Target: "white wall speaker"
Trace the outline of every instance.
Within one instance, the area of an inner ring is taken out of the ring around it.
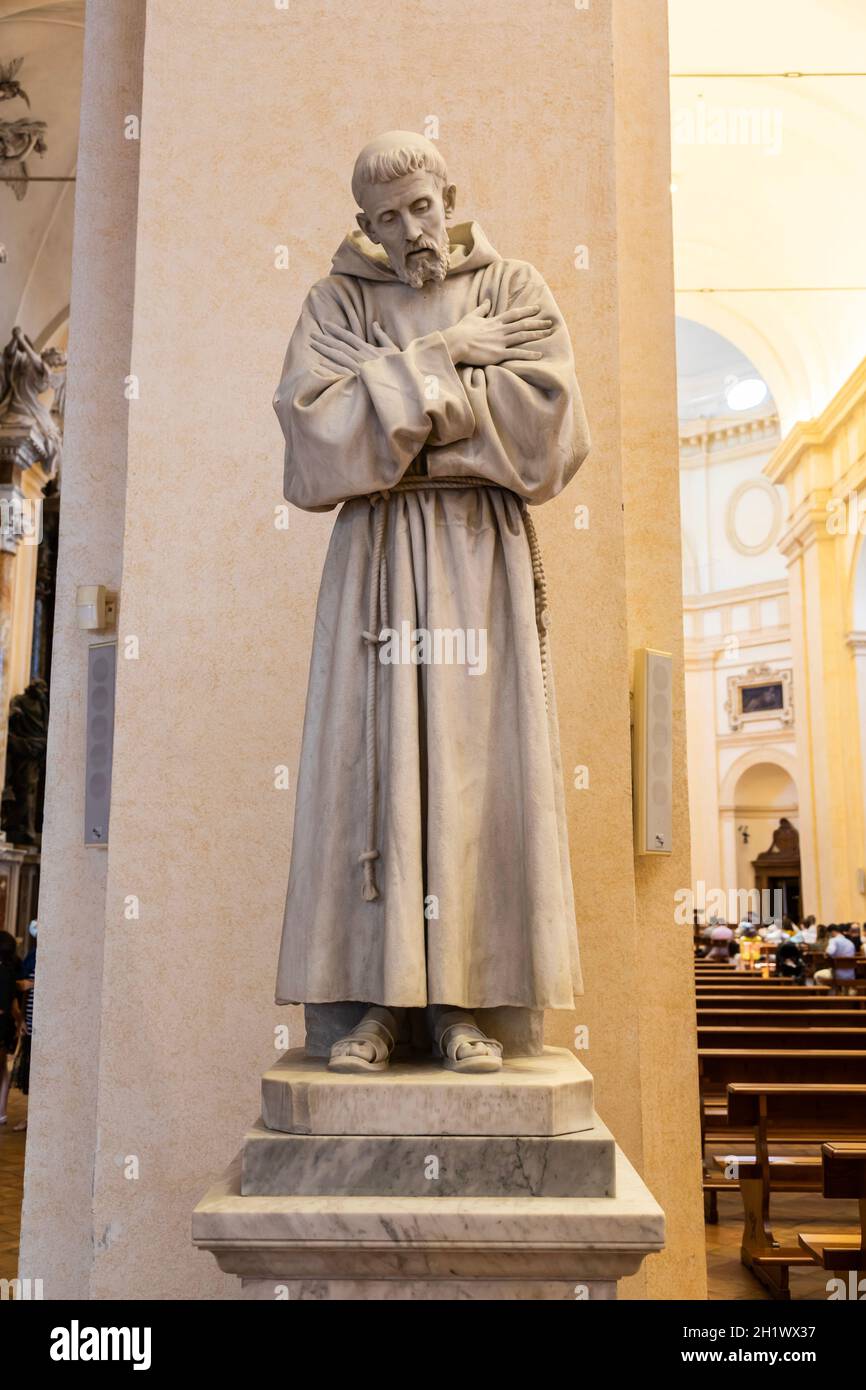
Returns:
[[[92,644],[88,650],[88,673],[86,727],[84,844],[90,846],[107,846],[110,805],[114,719],[116,656],[116,642]]]
[[[641,647],[635,654],[633,709],[633,787],[635,852],[640,855],[672,853],[672,654]]]

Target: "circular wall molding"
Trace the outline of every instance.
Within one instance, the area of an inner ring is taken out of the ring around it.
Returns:
[[[739,553],[745,556],[754,556],[762,554],[772,547],[778,536],[782,520],[782,505],[778,490],[768,479],[759,476],[745,480],[736,487],[728,499],[725,516],[725,532],[730,545]],[[751,540],[741,534],[737,524],[738,509],[751,491],[761,495],[761,510],[767,513],[767,527],[764,536],[758,540]]]

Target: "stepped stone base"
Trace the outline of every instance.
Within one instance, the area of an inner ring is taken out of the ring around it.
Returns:
[[[547,1137],[424,1135],[340,1136],[277,1134],[259,1123],[246,1135],[242,1160],[242,1195],[324,1195],[340,1192],[356,1196],[612,1196],[614,1188],[614,1139],[597,1118],[592,1128],[576,1133]]]
[[[566,1299],[570,1301],[614,1297],[617,1280],[637,1270],[646,1254],[663,1248],[664,1216],[626,1158],[616,1149],[615,1197],[471,1197],[241,1196],[241,1156],[198,1204],[193,1217],[193,1239],[198,1247],[212,1252],[222,1269],[243,1279],[243,1297],[259,1300],[430,1299]]]
[[[508,1059],[500,1072],[476,1076],[452,1073],[427,1057],[392,1063],[387,1072],[366,1077],[329,1073],[323,1061],[296,1051],[285,1054],[262,1079],[262,1120],[249,1131],[238,1159],[200,1202],[193,1215],[193,1242],[242,1280],[242,1298],[256,1300],[583,1300],[616,1298],[617,1280],[636,1271],[646,1254],[663,1248],[663,1214],[593,1111],[593,1078],[570,1052],[549,1047],[537,1056]]]

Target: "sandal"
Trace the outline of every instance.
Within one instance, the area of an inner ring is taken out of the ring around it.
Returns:
[[[444,1013],[437,1019],[434,1029],[434,1051],[442,1057],[444,1069],[464,1073],[491,1073],[501,1069],[503,1047],[501,1043],[484,1035],[468,1012],[456,1010]],[[471,1049],[467,1055],[459,1056],[462,1047]]]
[[[333,1072],[362,1074],[385,1071],[397,1041],[393,1031],[394,1021],[389,1012],[379,1007],[370,1010],[345,1038],[339,1040],[331,1047],[328,1069]],[[383,1015],[390,1023],[384,1021]]]

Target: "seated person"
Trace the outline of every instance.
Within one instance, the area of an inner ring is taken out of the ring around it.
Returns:
[[[762,935],[765,941],[771,944],[778,944],[785,940],[785,932],[782,926],[778,921],[774,920],[767,928],[767,929],[758,934]]]
[[[799,945],[794,938],[793,931],[777,948],[775,955],[775,972],[777,976],[794,979],[801,984],[805,979],[805,961]]]
[[[710,932],[711,945],[704,957],[706,959],[728,961],[730,957],[730,944],[734,937],[733,931],[726,924],[720,924],[713,927]]]
[[[742,930],[738,929],[737,935],[738,941],[738,951],[734,958],[735,969],[742,971],[748,966],[757,962],[761,954],[758,948],[759,939],[757,927],[749,921]]]
[[[840,926],[834,924],[829,927],[829,938],[826,949],[826,955],[829,959],[855,957],[856,949],[853,942],[845,934]],[[832,968],[825,968],[816,972],[814,977],[816,985],[823,988],[828,988],[834,983],[834,973]],[[835,977],[837,982],[853,981],[856,975],[853,965],[849,968],[843,968],[837,971]]]

